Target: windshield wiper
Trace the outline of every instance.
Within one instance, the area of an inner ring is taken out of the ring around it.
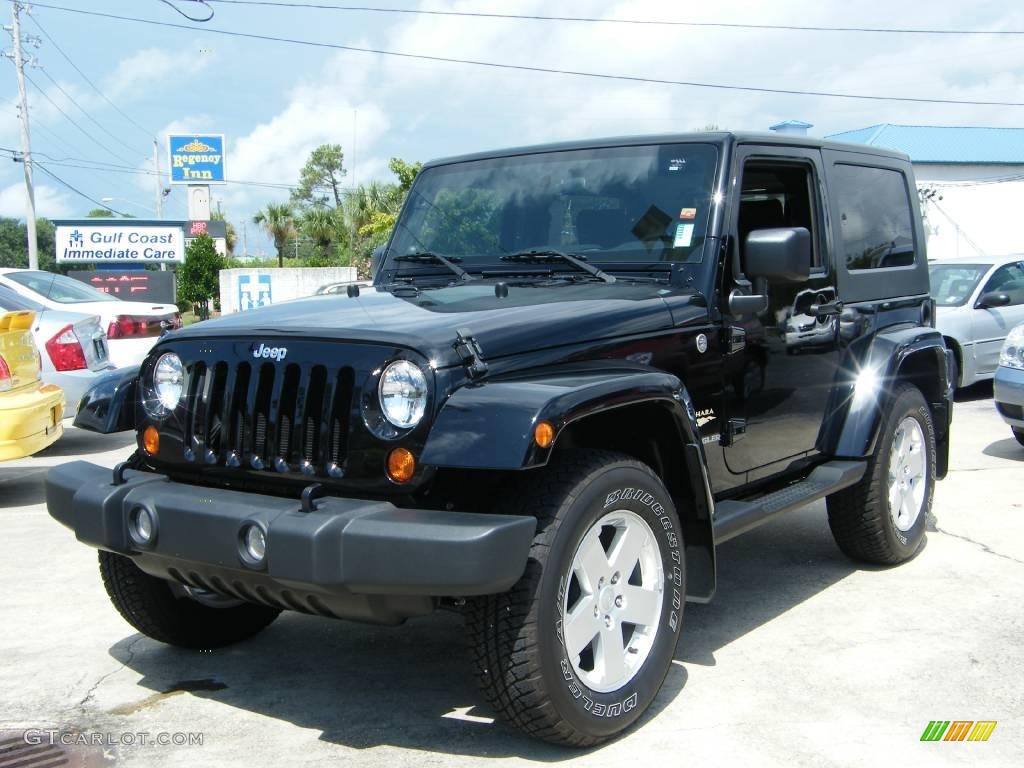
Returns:
[[[426,251],[420,251],[414,253],[395,256],[394,261],[404,261],[426,263],[434,263],[441,264],[449,269],[454,273],[463,281],[470,281],[476,279],[465,270],[459,266],[456,262],[462,260],[458,257],[452,256],[445,256],[436,252]]]
[[[617,282],[615,277],[588,263],[580,255],[566,253],[556,249],[543,248],[525,250],[500,256],[501,261],[538,262],[544,262],[554,260],[563,261],[592,276],[608,283]]]

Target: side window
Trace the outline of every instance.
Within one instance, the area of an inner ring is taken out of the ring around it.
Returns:
[[[1009,306],[1024,305],[1024,266],[1020,263],[1009,263],[996,270],[983,289],[983,293],[997,291],[1009,294],[1011,301]]]
[[[804,227],[811,233],[812,251],[812,269],[822,267],[822,259],[818,236],[813,177],[810,166],[799,163],[775,163],[753,160],[744,165],[738,223],[738,232],[741,249],[745,247],[746,237],[752,230],[785,227]],[[741,250],[741,256],[745,263],[745,253]]]
[[[900,171],[873,167],[837,164],[835,168],[835,194],[839,211],[839,226],[840,254],[845,260],[847,269],[853,271],[912,266],[915,262],[915,255],[912,212],[908,189],[904,175]]]

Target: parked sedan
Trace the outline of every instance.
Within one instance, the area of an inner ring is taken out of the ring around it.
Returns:
[[[108,338],[110,361],[117,367],[139,364],[162,333],[164,324],[170,327],[181,327],[181,317],[175,305],[122,300],[67,276],[48,272],[20,269],[0,269],[0,285],[5,285],[48,308],[98,315]]]
[[[1024,320],[1024,255],[982,257],[965,260],[932,261],[930,265],[931,294],[936,303],[936,325],[946,339],[946,345],[954,351],[957,367],[956,386],[963,387],[981,380],[992,378],[999,363],[1000,352],[1010,330]]]
[[[100,375],[115,368],[109,363],[106,335],[101,326],[99,316],[59,310],[51,310],[36,302],[17,293],[5,285],[0,285],[0,311],[31,311],[36,314],[31,329],[35,344],[40,353],[42,382],[59,386],[64,390],[66,402],[64,418],[74,418],[80,399],[96,382]]]
[[[63,431],[62,412],[65,397],[60,387],[40,382],[40,356],[34,344],[31,331],[35,315],[29,311],[0,313],[0,462],[31,455],[47,447],[59,438]]]
[[[997,411],[1010,426],[1013,434],[1019,443],[1024,444],[1024,323],[1014,328],[1008,335],[1001,352],[999,363],[994,379],[994,398]]]

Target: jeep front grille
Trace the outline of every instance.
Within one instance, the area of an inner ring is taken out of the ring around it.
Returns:
[[[339,477],[344,471],[354,375],[351,367],[334,368],[317,364],[234,363],[197,361],[188,366],[187,414],[183,434],[186,460],[202,464]]]

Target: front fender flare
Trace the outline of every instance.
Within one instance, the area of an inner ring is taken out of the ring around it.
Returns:
[[[608,410],[646,403],[661,404],[674,425],[685,465],[666,469],[688,477],[693,499],[683,499],[687,506],[679,510],[686,540],[688,599],[705,603],[713,596],[716,581],[714,541],[711,514],[713,504],[707,467],[693,404],[682,382],[675,375],[641,366],[594,364],[571,364],[532,372],[527,376],[492,379],[462,387],[446,401],[434,421],[421,458],[423,465],[445,468],[521,471],[545,465],[558,442],[558,435],[570,424]],[[538,421],[547,421],[555,427],[555,442],[546,449],[538,447],[532,438]]]

